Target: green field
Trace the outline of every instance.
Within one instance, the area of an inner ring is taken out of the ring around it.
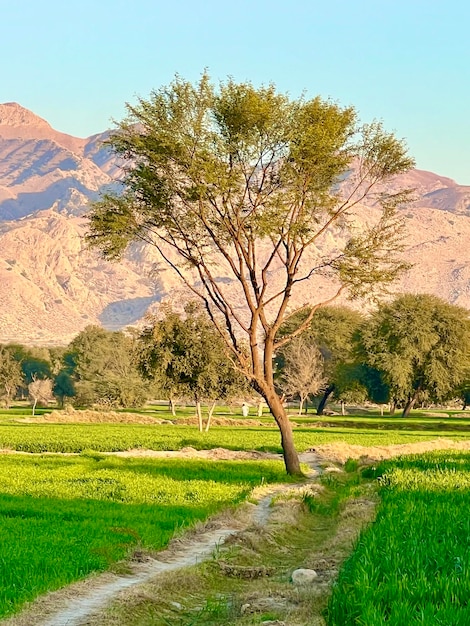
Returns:
[[[282,461],[213,461],[186,459],[127,458],[108,456],[106,452],[134,449],[177,450],[189,446],[199,449],[221,448],[281,452],[279,432],[266,415],[261,426],[215,426],[207,433],[199,433],[195,425],[95,423],[21,423],[28,409],[19,408],[0,414],[0,449],[36,454],[0,454],[0,616],[16,612],[28,600],[82,578],[94,571],[101,571],[128,557],[134,549],[159,550],[177,531],[245,499],[258,483],[283,482],[287,479]],[[328,610],[329,626],[363,625],[470,624],[465,595],[470,585],[470,519],[467,513],[470,503],[470,455],[445,452],[382,463],[368,473],[367,479],[378,484],[382,501],[376,522],[365,532],[342,571]],[[466,415],[435,416],[418,411],[408,420],[375,414],[295,417],[294,436],[299,452],[325,443],[340,442],[365,446],[411,443],[441,437],[464,439],[470,435],[470,421]],[[166,407],[155,407],[144,414],[170,418]],[[193,414],[192,408],[179,412],[182,419]],[[325,510],[322,515],[337,515],[339,511]],[[219,414],[230,419],[228,411],[219,408]],[[311,503],[313,512],[323,504]]]
[[[343,568],[329,608],[328,621],[329,626],[347,626],[351,625],[378,626],[384,624],[392,626],[421,625],[465,626],[470,624],[470,606],[467,598],[470,584],[470,454],[436,452],[384,462],[365,473],[379,479],[381,503],[375,523],[363,534],[354,552]]]
[[[223,508],[241,501],[261,482],[281,482],[286,480],[283,464],[277,461],[247,462],[176,460],[121,459],[97,455],[84,455],[76,457],[2,455],[0,459],[0,527],[2,539],[0,546],[0,616],[5,616],[19,609],[24,602],[83,577],[93,571],[106,569],[137,547],[150,550],[163,548],[177,529],[190,525]]]
[[[0,425],[0,448],[28,452],[56,452],[79,453],[85,450],[92,450],[104,452],[128,450],[135,448],[157,450],[177,450],[189,446],[199,449],[210,449],[216,447],[222,447],[233,450],[249,450],[281,452],[279,430],[274,427],[214,427],[207,433],[201,433],[193,426],[121,424],[23,424],[5,423]],[[363,428],[362,423],[360,428],[333,427],[295,427],[294,438],[298,451],[304,451],[316,445],[335,442],[345,442],[364,446],[377,445],[387,445],[422,441],[444,436],[454,439],[461,439],[470,436],[470,432],[429,430],[379,430],[375,428]]]

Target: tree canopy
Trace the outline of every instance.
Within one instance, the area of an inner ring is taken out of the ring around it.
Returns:
[[[399,297],[390,303],[381,305],[364,326],[361,333],[361,343],[362,357],[365,363],[382,373],[383,380],[389,387],[392,398],[405,403],[404,415],[407,415],[421,393],[427,393],[432,400],[441,400],[453,393],[464,380],[467,374],[470,355],[470,323],[468,310],[448,303],[435,296],[406,294]]]
[[[137,351],[133,338],[121,332],[111,332],[97,326],[90,325],[77,335],[68,348],[66,358],[70,364],[68,370],[72,378],[74,385],[73,389],[76,397],[76,403],[81,405],[100,404],[104,406],[141,406],[147,398],[147,387],[139,374],[137,362]]]
[[[7,408],[9,408],[18,388],[23,382],[23,375],[20,363],[18,361],[7,347],[0,346],[0,402]]]
[[[203,427],[201,408],[201,400],[211,400],[214,408],[216,400],[226,400],[244,392],[244,379],[234,368],[226,354],[224,342],[203,310],[192,302],[185,307],[185,315],[182,316],[167,306],[163,317],[149,319],[149,323],[140,336],[141,345],[139,358],[141,370],[146,377],[155,380],[161,389],[167,393],[172,405],[175,397],[189,396],[195,401],[200,431]],[[210,409],[205,429],[208,430],[212,413]]]
[[[120,123],[108,142],[123,164],[122,190],[105,194],[91,209],[88,242],[100,249],[106,258],[119,259],[132,242],[143,241],[155,247],[161,258],[202,302],[236,362],[255,390],[264,397],[279,428],[288,473],[301,473],[291,427],[274,385],[272,360],[275,351],[293,337],[276,338],[280,327],[289,316],[293,294],[304,294],[306,281],[321,272],[331,280],[332,292],[314,302],[303,325],[307,327],[319,306],[333,300],[346,288],[353,297],[368,296],[392,281],[405,266],[397,257],[402,226],[395,209],[409,198],[407,192],[387,193],[384,183],[414,165],[402,142],[383,130],[379,123],[361,124],[354,107],[344,107],[319,97],[291,100],[272,85],[259,87],[229,80],[216,88],[205,73],[195,85],[179,77],[128,109],[128,117]],[[372,198],[381,210],[379,217],[360,229],[355,228],[355,210],[366,197]],[[324,242],[340,230],[344,246],[328,248]],[[222,272],[228,280],[218,280]]]

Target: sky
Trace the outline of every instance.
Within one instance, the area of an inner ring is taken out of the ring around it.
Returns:
[[[234,2],[207,0],[67,0],[0,0],[1,38],[0,102],[17,102],[45,119],[56,129],[82,138],[105,130],[125,116],[125,102],[132,103],[171,82],[175,74],[195,82],[206,68],[215,83],[232,76],[236,81],[250,81],[257,86],[270,83],[293,98],[323,96],[345,106],[354,105],[362,121],[382,120],[384,127],[405,140],[417,166],[470,186],[470,4],[465,0],[270,0],[238,0]]]

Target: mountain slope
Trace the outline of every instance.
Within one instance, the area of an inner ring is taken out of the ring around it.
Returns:
[[[0,342],[16,341],[39,344],[65,344],[88,323],[101,324],[109,328],[120,328],[137,322],[162,299],[182,304],[189,296],[172,271],[161,266],[150,278],[156,260],[154,251],[143,246],[134,246],[123,262],[111,265],[86,248],[83,237],[86,227],[85,215],[89,201],[97,197],[101,190],[112,183],[119,170],[117,161],[103,144],[108,132],[85,139],[78,139],[56,131],[44,120],[15,103],[0,105],[0,302]],[[407,232],[405,257],[414,267],[396,286],[396,291],[433,293],[470,309],[470,251],[466,243],[470,238],[470,187],[460,186],[450,179],[428,172],[413,170],[390,184],[389,191],[402,186],[416,188],[417,201],[403,211]],[[335,287],[324,278],[316,278],[308,283],[293,306],[298,306],[307,300],[327,297]],[[372,205],[360,208],[357,219],[358,226],[377,217],[377,209]],[[237,285],[220,271],[224,288],[237,300]],[[327,237],[322,245],[326,247],[341,244],[342,232],[337,230],[334,237]],[[271,278],[274,288],[282,287],[281,276],[273,271]]]

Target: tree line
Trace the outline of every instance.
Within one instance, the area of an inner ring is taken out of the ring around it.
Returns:
[[[16,398],[30,398],[34,408],[38,402],[46,404],[55,398],[60,407],[66,402],[81,407],[124,408],[141,407],[148,399],[167,398],[174,415],[176,399],[194,401],[201,431],[203,427],[202,403],[209,404],[205,427],[209,428],[213,410],[217,401],[229,401],[246,393],[247,385],[243,376],[233,368],[231,361],[226,356],[224,343],[206,315],[196,305],[189,303],[182,315],[165,306],[161,317],[149,318],[147,326],[140,332],[134,329],[126,331],[109,331],[97,326],[87,326],[67,347],[30,347],[14,344],[0,346],[0,402],[8,409]]]
[[[326,306],[318,309],[306,329],[278,351],[274,358],[275,384],[280,397],[299,402],[299,412],[308,400],[314,403],[318,414],[322,414],[330,399],[344,405],[371,402],[390,405],[392,414],[399,406],[405,417],[417,403],[434,403],[460,399],[464,409],[470,399],[470,323],[467,310],[430,295],[407,294],[380,305],[370,316],[344,306]],[[29,397],[33,406],[55,399],[61,407],[66,402],[83,407],[140,407],[149,399],[167,399],[174,415],[177,401],[190,401],[194,403],[200,430],[208,429],[216,402],[240,401],[252,394],[247,381],[228,354],[225,344],[206,313],[196,303],[189,303],[182,315],[165,306],[158,317],[149,318],[143,330],[109,331],[97,326],[88,326],[66,347],[27,347],[16,344],[0,345],[0,400],[7,409],[15,399]],[[280,336],[295,333],[310,312],[303,307],[280,330]]]

